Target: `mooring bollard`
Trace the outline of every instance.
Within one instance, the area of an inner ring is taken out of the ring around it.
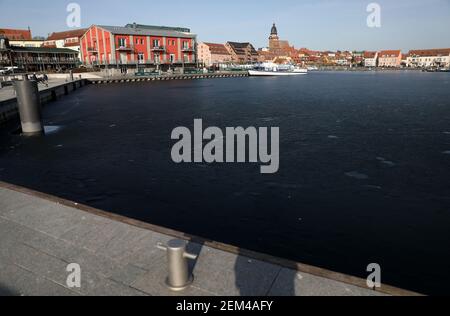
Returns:
[[[41,112],[40,96],[39,94],[37,81],[32,80],[28,80],[28,76],[24,75],[22,81],[15,81],[14,84],[16,93],[20,119],[21,121],[22,132],[24,136],[28,136],[43,135],[44,133]]]
[[[186,252],[186,246],[187,246],[185,241],[176,239],[168,242],[167,246],[165,246],[160,243],[156,246],[167,253],[168,266],[169,274],[166,280],[166,284],[169,289],[173,291],[182,291],[189,287],[193,283],[194,277],[189,271],[188,263],[188,259],[195,260],[197,259],[197,256]]]

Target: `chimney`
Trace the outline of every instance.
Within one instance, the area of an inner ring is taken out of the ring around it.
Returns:
[[[135,21],[133,24],[133,27],[136,31],[137,27],[137,23]]]

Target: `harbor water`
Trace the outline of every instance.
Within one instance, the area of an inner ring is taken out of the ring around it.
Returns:
[[[0,128],[0,180],[18,185],[154,224],[240,247],[365,278],[368,264],[379,263],[382,269],[382,282],[426,294],[444,294],[450,281],[450,113],[450,73],[395,72],[315,72],[300,77],[247,78],[91,85],[47,106],[43,112],[47,133],[46,137],[26,138],[17,135],[17,121]],[[277,174],[260,174],[260,164],[176,164],[171,160],[172,130],[180,125],[193,129],[194,119],[202,119],[205,127],[280,127],[280,168]]]

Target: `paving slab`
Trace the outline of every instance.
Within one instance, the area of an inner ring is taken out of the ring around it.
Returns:
[[[41,276],[15,265],[6,265],[0,271],[0,295],[13,296],[78,296],[79,294],[55,283],[48,280]]]
[[[249,258],[244,256],[237,256],[233,254],[213,249],[205,246],[201,251],[197,262],[194,268],[194,273],[196,276],[196,285],[202,289],[222,295],[227,296],[264,296],[268,294],[281,268],[278,266]]]
[[[331,280],[302,273],[289,269],[283,268],[278,276],[269,293],[270,296],[382,296],[381,293],[364,289],[354,286]]]
[[[109,296],[139,296],[144,295],[165,296],[262,296],[275,295],[287,296],[296,295],[300,296],[317,295],[343,296],[350,295],[371,296],[380,294],[371,290],[287,269],[277,265],[209,247],[198,243],[188,243],[188,252],[198,255],[198,259],[189,263],[195,277],[193,285],[185,291],[178,293],[169,291],[165,284],[168,273],[165,252],[156,248],[158,243],[166,243],[173,237],[153,231],[137,227],[105,217],[101,217],[76,208],[64,206],[42,198],[0,187],[0,295],[49,295],[63,296],[76,295]],[[69,289],[66,282],[69,274],[66,270],[69,263],[78,263],[81,268],[81,288]]]
[[[62,235],[81,222],[80,214],[75,213],[69,208],[56,203],[34,198],[29,203],[16,205],[8,208],[8,211],[2,214],[3,218],[7,219],[38,231],[46,233],[57,237]]]

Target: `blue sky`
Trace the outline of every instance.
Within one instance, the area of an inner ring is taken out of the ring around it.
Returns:
[[[257,48],[267,46],[267,40],[272,23],[276,21],[281,39],[287,39],[298,48],[303,47],[321,50],[401,49],[405,51],[415,48],[450,48],[450,0],[254,0],[228,0],[224,1],[206,0],[173,0],[169,1],[137,0],[0,0],[0,27],[23,28],[30,26],[34,35],[44,36],[53,31],[66,30],[66,5],[72,2],[80,3],[82,11],[82,26],[86,27],[93,24],[124,25],[129,22],[157,25],[182,26],[188,27],[198,34],[199,40],[214,42],[237,41],[251,41]],[[382,28],[368,28],[366,22],[367,17],[366,6],[372,2],[380,3],[382,10]]]

